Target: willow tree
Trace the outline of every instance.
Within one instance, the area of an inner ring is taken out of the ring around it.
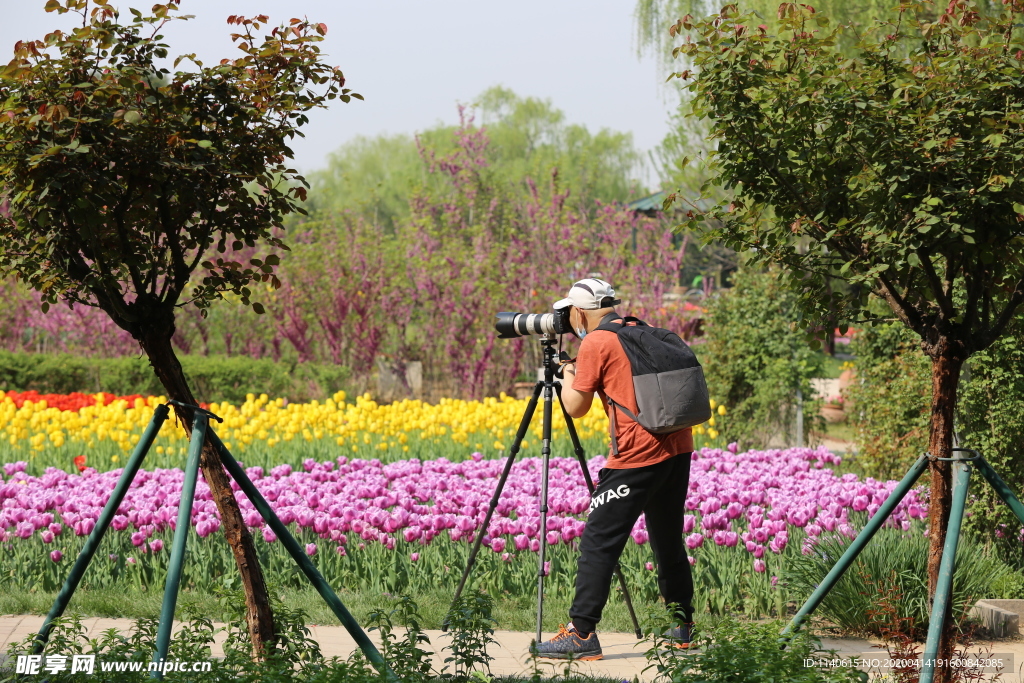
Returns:
[[[930,595],[934,595],[951,502],[951,464],[953,423],[961,368],[967,359],[1002,336],[1024,300],[1024,38],[1021,34],[1024,2],[1013,0],[985,17],[967,0],[936,6],[928,1],[902,4],[893,19],[860,36],[852,58],[837,48],[848,28],[827,29],[830,21],[807,5],[784,3],[778,10],[779,31],[770,31],[757,16],[740,14],[732,5],[706,20],[681,19],[674,27],[687,38],[677,51],[689,59],[690,69],[678,73],[692,93],[694,115],[707,119],[717,149],[711,154],[712,184],[726,189],[732,197],[709,212],[719,223],[711,234],[757,262],[781,264],[812,315],[850,321],[870,318],[869,294],[885,301],[893,316],[914,331],[931,362],[929,570]],[[948,658],[952,642],[948,628],[937,656]],[[830,286],[837,279],[855,285],[840,292]],[[692,210],[693,223],[709,218]]]
[[[288,144],[307,120],[306,113],[334,99],[351,100],[341,71],[324,63],[317,46],[327,27],[297,18],[258,37],[268,18],[228,17],[240,55],[209,66],[189,54],[173,61],[173,72],[164,65],[169,50],[160,33],[169,20],[189,18],[178,14],[178,0],[155,5],[148,16],[134,9],[125,23],[107,0],[48,0],[46,11],[81,15],[81,26],[69,33],[55,30],[42,40],[18,42],[13,59],[0,72],[0,202],[9,202],[7,215],[0,217],[0,276],[14,275],[43,293],[44,308],[59,302],[99,307],[137,340],[170,398],[186,404],[197,404],[171,343],[177,308],[192,304],[203,311],[229,291],[260,314],[263,308],[255,298],[260,288],[280,286],[275,273],[277,254],[240,263],[232,253],[259,244],[270,252],[286,249],[276,230],[305,196],[305,182],[285,162],[292,154]],[[207,442],[202,452],[201,465],[243,580],[250,634],[256,655],[274,636],[273,618],[258,557],[216,450]],[[190,429],[192,411],[176,407],[178,418]],[[176,70],[184,60],[192,64],[191,70]]]
[[[663,65],[671,68],[673,57],[670,50],[674,46],[668,29],[681,17],[686,15],[701,16],[720,11],[726,4],[735,4],[722,0],[637,0],[634,10],[638,50],[651,50],[661,58]],[[877,23],[892,20],[897,14],[896,4],[889,0],[860,0],[854,3],[847,0],[817,0],[811,4],[817,11],[837,23],[849,26],[860,31],[869,29]],[[748,0],[740,4],[740,8],[753,12],[772,29],[776,28],[778,0]],[[856,31],[838,37],[840,49],[851,54],[855,53],[857,41]],[[982,0],[979,4],[978,11],[984,14],[998,13],[1002,0]]]

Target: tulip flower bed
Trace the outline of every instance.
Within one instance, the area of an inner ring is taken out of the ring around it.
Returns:
[[[300,468],[248,466],[247,472],[334,586],[399,594],[454,589],[504,463],[475,453],[465,461],[407,459],[390,463],[341,456],[321,463],[308,458]],[[733,449],[702,448],[693,457],[684,532],[694,567],[698,606],[711,612],[738,611],[755,616],[783,612],[786,594],[776,583],[788,559],[829,533],[852,537],[896,484],[832,473],[840,458],[821,448],[737,452]],[[15,587],[55,591],[93,526],[119,475],[119,470],[99,472],[88,466],[81,473],[49,468],[40,476],[27,475],[25,462],[4,464],[0,492],[0,564]],[[539,532],[540,459],[517,460],[489,528],[474,580],[491,594],[528,599],[536,587],[536,554],[542,543],[548,545],[549,590],[571,595],[578,539],[583,530],[589,499],[577,460],[557,457],[551,461],[549,527],[543,538]],[[84,580],[93,587],[162,585],[183,475],[180,469],[141,470],[104,541],[104,551]],[[205,484],[200,478],[192,520],[196,534],[190,542],[184,586],[209,591],[236,570],[228,549],[220,535],[218,514]],[[303,586],[291,562],[245,496],[238,494],[245,521],[253,530],[267,573],[279,586]],[[641,516],[621,562],[632,590],[639,599],[651,601],[657,597],[646,528]],[[898,507],[889,524],[905,529],[927,514],[918,492],[911,492]],[[595,456],[588,464],[595,477],[605,460]]]
[[[380,459],[386,462],[417,457],[463,460],[472,450],[493,458],[502,455],[511,444],[528,402],[505,396],[477,401],[443,400],[434,406],[414,399],[379,405],[366,394],[349,403],[343,390],[322,402],[298,403],[250,394],[241,406],[213,403],[205,406],[225,420],[212,425],[235,456],[266,469],[286,462],[297,468],[307,458],[322,460],[344,454],[352,458]],[[157,405],[167,401],[164,397],[93,395],[45,395],[0,391],[0,461],[27,461],[29,474],[41,474],[49,466],[65,469],[91,467],[101,471],[120,467],[141,436]],[[165,423],[145,463],[149,467],[183,467],[189,435],[171,419]],[[596,400],[590,413],[574,423],[588,454],[607,453],[608,419]],[[715,406],[718,415],[694,429],[697,445],[716,445],[720,439],[715,423],[727,413],[724,406]],[[553,453],[571,457],[571,445],[560,410],[555,407]],[[539,454],[542,410],[538,409],[523,447],[526,454]]]

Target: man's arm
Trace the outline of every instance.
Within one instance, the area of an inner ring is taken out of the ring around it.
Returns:
[[[561,393],[561,400],[568,414],[573,418],[580,418],[586,415],[590,410],[595,392],[581,392],[577,391],[572,387],[575,379],[575,364],[569,364],[564,366]]]

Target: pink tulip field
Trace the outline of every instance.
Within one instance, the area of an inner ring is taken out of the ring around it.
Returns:
[[[473,539],[478,533],[505,460],[474,454],[462,461],[412,459],[384,464],[377,460],[305,461],[303,467],[247,468],[250,476],[335,588],[368,589],[391,592],[454,589]],[[788,556],[806,549],[825,533],[852,537],[897,484],[833,473],[841,458],[824,449],[799,448],[740,452],[733,446],[727,449],[704,448],[693,455],[684,532],[698,586],[698,599],[713,609],[731,607],[755,614],[774,612],[783,598],[777,582]],[[473,581],[490,592],[529,599],[536,585],[536,552],[547,543],[549,590],[571,592],[578,539],[583,532],[589,499],[578,460],[553,457],[550,469],[550,510],[546,536],[539,529],[540,458],[524,458],[515,463],[485,538]],[[24,462],[5,463],[0,484],[0,563],[11,582],[27,589],[56,590],[91,530],[121,471],[70,473],[50,467],[40,477],[28,476]],[[183,477],[180,469],[140,470],[85,578],[85,586],[162,585]],[[236,571],[227,546],[217,532],[221,522],[206,485],[200,477],[192,518],[195,535],[190,539],[183,586],[209,590]],[[300,586],[293,564],[243,493],[238,494],[242,511],[255,536],[272,581]],[[621,562],[632,592],[651,601],[657,596],[644,518],[639,518]],[[928,513],[921,493],[913,490],[896,510],[890,524],[905,529]],[[588,462],[594,478],[606,460],[596,456]]]

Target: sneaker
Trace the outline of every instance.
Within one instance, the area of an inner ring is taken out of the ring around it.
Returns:
[[[667,640],[671,641],[674,646],[678,648],[685,649],[691,648],[691,644],[694,628],[694,622],[682,622],[680,626],[666,630],[663,635]]]
[[[603,653],[595,631],[585,638],[581,637],[575,628],[566,628],[565,625],[560,625],[560,630],[552,639],[535,645],[531,648],[534,655],[544,658],[584,660],[588,661],[603,659]]]

